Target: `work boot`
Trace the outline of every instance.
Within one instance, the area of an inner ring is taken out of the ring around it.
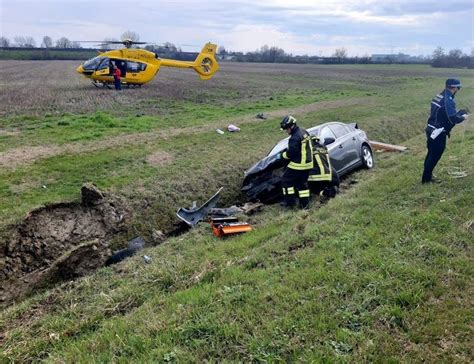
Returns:
[[[330,198],[324,193],[324,190],[319,193],[319,201],[321,205],[324,204],[328,202]]]
[[[324,196],[328,198],[334,198],[336,196],[337,192],[336,187],[332,186],[333,187],[327,187],[322,191],[323,195]]]
[[[422,181],[422,184],[433,183],[438,184],[442,182],[441,180],[434,177],[431,178],[431,179]]]
[[[284,207],[286,209],[293,209],[296,205],[296,199],[293,197],[291,197],[285,196],[284,201],[280,202],[280,206]]]
[[[299,199],[300,205],[300,209],[307,210],[309,209],[309,199],[308,197],[304,197]]]

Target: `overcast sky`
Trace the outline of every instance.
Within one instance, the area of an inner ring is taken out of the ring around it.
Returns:
[[[407,53],[413,55],[430,55],[438,45],[447,50],[457,48],[470,55],[474,46],[474,0],[378,0],[277,0],[195,1],[187,0],[167,1],[137,0],[133,1],[89,0],[0,0],[1,35],[13,40],[15,36],[33,36],[39,47],[43,36],[48,35],[55,40],[63,36],[73,40],[102,40],[106,38],[119,38],[124,31],[130,30],[140,34],[140,40],[159,43],[170,42],[182,46],[183,50],[197,50],[208,40],[229,50],[246,52],[258,49],[264,45],[281,47],[288,53],[330,56],[338,48],[344,47],[351,56],[378,53]],[[195,49],[184,45],[196,45]]]

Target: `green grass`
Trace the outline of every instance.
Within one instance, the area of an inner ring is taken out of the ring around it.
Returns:
[[[60,144],[81,141],[92,141],[117,135],[189,127],[204,126],[210,122],[230,118],[236,118],[272,109],[295,107],[316,102],[347,99],[353,97],[366,96],[365,92],[357,91],[335,92],[322,92],[318,90],[313,91],[276,95],[270,99],[241,102],[236,102],[223,108],[219,102],[208,104],[197,102],[183,101],[179,102],[166,100],[146,100],[161,106],[156,116],[142,115],[136,110],[132,116],[122,117],[112,116],[109,112],[100,111],[90,115],[73,115],[67,113],[63,116],[27,117],[14,117],[4,121],[5,127],[21,132],[20,136],[16,135],[0,137],[0,151],[25,145]]]
[[[213,89],[203,95],[191,89],[186,100],[143,99],[139,102],[157,104],[157,115],[139,115],[128,105],[119,110],[80,115],[64,113],[60,116],[23,116],[2,119],[2,129],[18,133],[0,135],[0,152],[20,147],[53,145],[66,148],[58,155],[0,170],[0,230],[5,241],[12,223],[17,223],[30,209],[53,202],[77,200],[82,182],[90,182],[127,200],[134,214],[126,237],[141,235],[149,240],[152,229],[169,229],[175,221],[175,209],[204,201],[223,185],[221,205],[228,206],[241,199],[239,191],[244,171],[285,135],[278,129],[279,118],[251,121],[255,113],[295,108],[320,101],[360,99],[358,105],[319,109],[295,115],[304,127],[332,120],[355,121],[372,139],[409,145],[409,152],[401,154],[376,154],[376,169],[358,172],[350,177],[359,182],[320,209],[315,206],[308,212],[284,212],[276,205],[248,218],[255,230],[223,241],[213,237],[208,224],[142,252],[153,258],[147,266],[138,255],[117,266],[99,270],[94,274],[39,293],[0,312],[0,361],[84,362],[291,361],[337,362],[468,362],[472,356],[472,303],[473,179],[472,175],[474,136],[471,124],[456,127],[436,172],[445,182],[428,186],[419,184],[426,145],[423,133],[429,102],[444,80],[440,77],[418,77],[423,67],[396,67],[408,76],[367,76],[369,86],[356,78],[306,80],[280,75],[248,78],[250,88],[276,80],[302,84],[290,90],[252,94],[230,90],[219,95]],[[457,98],[459,107],[472,106],[474,82],[464,73],[464,86]],[[241,119],[247,119],[239,133],[219,135],[213,129]],[[155,166],[147,162],[149,154],[167,152],[172,159],[166,164]],[[110,138],[137,134],[145,139],[100,146]],[[455,180],[448,174],[460,167],[469,176]],[[395,69],[383,66],[371,68],[377,73]],[[353,72],[365,69],[358,65]]]
[[[218,186],[226,186],[228,201],[236,198],[242,173],[259,157],[264,155],[276,141],[283,137],[277,128],[278,120],[272,119],[243,125],[243,133],[230,134],[220,137],[205,125],[216,122],[218,127],[225,128],[228,118],[238,124],[239,117],[252,116],[262,110],[270,110],[295,107],[320,101],[335,100],[353,97],[364,99],[362,91],[324,93],[324,99],[318,89],[311,92],[303,91],[265,101],[245,102],[225,108],[217,106],[187,102],[170,102],[167,106],[170,111],[169,115],[118,118],[102,111],[91,115],[66,115],[60,118],[48,117],[17,121],[12,126],[21,131],[20,135],[13,135],[0,138],[0,150],[8,151],[14,147],[49,144],[63,146],[76,142],[81,151],[44,159],[14,170],[6,169],[0,171],[0,221],[10,223],[22,217],[28,210],[45,203],[77,198],[81,184],[86,181],[94,182],[102,188],[112,188],[120,193],[126,193],[132,202],[142,201],[145,196],[154,207],[151,218],[158,221],[157,227],[161,229],[168,226],[177,207],[197,199],[205,200]],[[297,116],[302,125],[309,127],[327,121],[356,121],[362,129],[366,130],[371,139],[399,143],[422,131],[425,123],[427,105],[419,101],[421,97],[428,99],[438,79],[429,79],[421,91],[418,79],[395,88],[389,93],[385,88],[375,89],[359,105],[324,109]],[[100,148],[100,141],[111,137],[153,131],[158,133],[154,138],[122,147],[112,146],[89,152],[80,148],[81,143],[93,143]],[[157,150],[167,151],[174,157],[172,165],[151,169],[145,161],[146,156]],[[459,103],[467,103],[472,92],[471,81],[467,79]],[[166,132],[179,133],[181,128],[193,128],[169,139]],[[171,192],[164,196],[156,194],[158,190]],[[143,185],[147,188],[145,194],[131,191],[143,191]],[[180,176],[178,183],[172,176]],[[168,207],[163,208],[163,197]],[[173,193],[178,188],[181,192]]]
[[[461,161],[467,166],[472,165],[474,135],[470,127],[462,138],[461,129],[454,135],[439,168],[444,172],[443,184],[426,186],[419,183],[421,161],[424,155],[424,138],[418,137],[409,142],[410,153],[378,156],[376,169],[357,173],[358,184],[320,209],[294,213],[281,211],[278,207],[267,207],[263,213],[251,219],[255,231],[223,241],[212,237],[209,226],[202,224],[192,232],[145,251],[154,260],[147,266],[139,256],[113,268],[102,269],[92,276],[64,284],[58,289],[35,296],[23,303],[5,310],[0,316],[6,337],[2,347],[5,358],[22,361],[40,358],[50,361],[142,361],[192,361],[215,360],[250,361],[257,360],[280,361],[468,361],[472,354],[470,346],[470,318],[472,314],[472,223],[473,185],[472,170],[467,178],[452,179],[446,174],[451,166]]]

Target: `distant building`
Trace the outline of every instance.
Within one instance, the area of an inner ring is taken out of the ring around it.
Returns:
[[[371,62],[374,63],[421,63],[426,62],[426,59],[422,57],[408,55],[408,54],[399,53],[397,54],[372,54],[371,58]]]

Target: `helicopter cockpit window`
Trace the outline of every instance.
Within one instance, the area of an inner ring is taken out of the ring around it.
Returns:
[[[101,70],[105,69],[110,68],[110,62],[109,58],[104,57],[103,56],[102,61],[100,64],[97,68],[97,70]]]
[[[98,57],[100,56],[93,58],[84,62],[83,67],[84,70],[89,71],[95,71],[97,67],[104,58],[105,57]]]
[[[127,62],[127,72],[137,72],[144,71],[146,68],[146,64],[139,62],[129,62],[131,61]]]

